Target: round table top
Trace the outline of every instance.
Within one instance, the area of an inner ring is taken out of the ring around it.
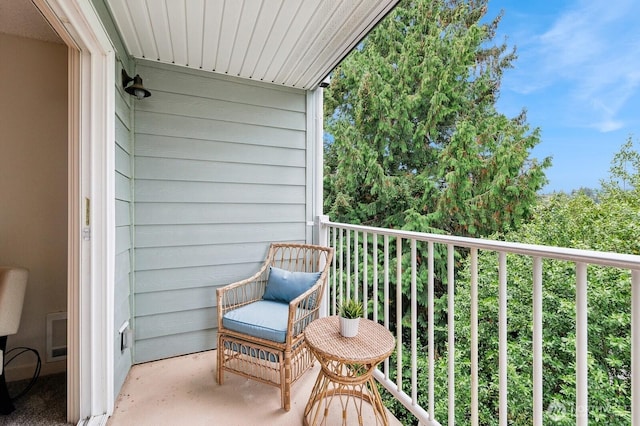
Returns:
[[[341,335],[339,329],[339,316],[331,316],[317,319],[307,326],[304,333],[306,341],[313,351],[331,359],[351,363],[367,363],[378,362],[390,356],[394,349],[395,340],[392,334],[383,326],[373,321],[361,317],[358,334],[354,337],[346,338]]]

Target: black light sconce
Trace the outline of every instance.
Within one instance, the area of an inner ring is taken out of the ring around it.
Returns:
[[[126,92],[140,100],[145,98],[151,96],[151,94],[148,90],[144,88],[142,82],[142,78],[138,75],[132,78],[130,77],[124,69],[122,69],[122,81],[123,87]],[[133,84],[129,83],[133,82]]]

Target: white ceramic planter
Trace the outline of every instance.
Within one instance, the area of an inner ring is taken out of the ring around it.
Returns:
[[[360,318],[351,319],[340,317],[340,332],[342,336],[347,337],[355,337],[358,333],[359,322]]]

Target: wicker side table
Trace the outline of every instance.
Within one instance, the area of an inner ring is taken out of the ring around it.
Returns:
[[[349,407],[357,413],[359,425],[363,425],[363,401],[371,404],[377,424],[388,425],[388,419],[373,377],[373,373],[379,363],[392,354],[395,341],[391,333],[381,325],[367,319],[361,319],[357,337],[345,338],[340,335],[338,317],[332,316],[315,320],[305,330],[305,337],[307,344],[322,365],[304,412],[304,425],[328,424],[331,403],[335,403],[333,409],[341,409],[342,424],[346,426]]]

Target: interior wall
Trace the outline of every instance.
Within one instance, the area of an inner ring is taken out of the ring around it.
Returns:
[[[66,361],[46,362],[46,313],[66,311],[67,277],[67,119],[67,49],[65,45],[0,34],[0,132],[0,264],[27,267],[30,273],[19,332],[8,339],[8,347],[25,346],[37,349],[43,360],[42,375],[66,370]],[[7,369],[7,379],[13,380],[30,377],[33,373],[34,357],[25,355],[15,359]]]

